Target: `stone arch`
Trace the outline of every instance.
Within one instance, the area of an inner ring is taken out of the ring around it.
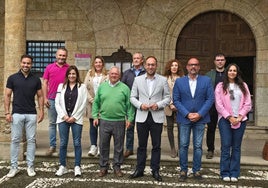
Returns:
[[[208,1],[205,3],[202,1],[195,1],[191,2],[180,8],[168,25],[163,40],[163,46],[162,57],[164,61],[171,57],[175,57],[175,52],[177,39],[184,26],[193,18],[197,16],[202,13],[210,11],[223,11],[230,12],[237,15],[246,22],[251,29],[253,34],[255,38],[256,46],[256,67],[255,76],[256,80],[255,87],[255,102],[254,100],[255,108],[255,124],[259,126],[266,126],[266,123],[268,120],[265,107],[267,104],[268,97],[264,97],[264,95],[267,96],[268,90],[268,86],[263,83],[263,81],[258,80],[268,80],[267,76],[268,70],[267,65],[268,43],[264,41],[267,40],[268,26],[266,21],[265,23],[265,18],[259,13],[257,4],[246,1],[238,2],[234,0],[230,1]]]
[[[268,33],[268,28],[267,24],[261,24],[265,22],[265,18],[260,15],[258,11],[254,7],[252,3],[252,5],[248,4],[237,3],[233,0],[231,4],[228,0],[228,2],[220,4],[208,2],[209,3],[202,3],[202,1],[196,1],[190,4],[187,4],[179,9],[177,14],[175,14],[174,18],[170,20],[169,27],[167,27],[163,40],[163,45],[164,43],[163,49],[166,53],[163,53],[163,58],[175,56],[176,41],[181,31],[186,24],[193,18],[197,16],[202,13],[210,11],[223,11],[230,12],[237,15],[247,23],[252,30],[255,37],[257,47],[257,51],[267,48],[268,44],[262,43],[264,32]]]

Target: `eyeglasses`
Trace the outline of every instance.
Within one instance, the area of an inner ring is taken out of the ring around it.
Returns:
[[[230,98],[232,100],[234,100],[235,99],[234,94],[234,90],[229,90]]]
[[[194,66],[199,66],[199,64],[187,64],[187,66],[193,67]]]

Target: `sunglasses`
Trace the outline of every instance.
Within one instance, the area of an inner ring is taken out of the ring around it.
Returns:
[[[232,100],[234,100],[235,99],[234,94],[234,90],[229,90],[230,98]]]

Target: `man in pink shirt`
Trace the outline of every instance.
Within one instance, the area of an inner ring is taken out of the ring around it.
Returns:
[[[49,128],[49,134],[50,146],[47,152],[46,153],[47,156],[51,156],[56,150],[56,140],[57,130],[56,123],[57,113],[55,107],[55,100],[57,89],[59,84],[64,82],[66,72],[69,66],[66,62],[67,57],[68,53],[67,49],[63,48],[59,48],[56,53],[56,60],[54,63],[47,65],[43,75],[43,85],[44,103],[47,108],[48,108]]]

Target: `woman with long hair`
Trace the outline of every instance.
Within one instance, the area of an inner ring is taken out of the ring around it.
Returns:
[[[239,67],[235,64],[229,64],[225,70],[224,80],[217,85],[215,91],[215,105],[218,112],[218,123],[221,140],[221,146],[220,169],[220,174],[223,181],[228,181],[237,182],[240,174],[240,169],[241,147],[243,137],[246,126],[247,115],[251,108],[251,96],[247,84],[242,80],[241,73]]]
[[[58,87],[56,96],[55,101],[55,107],[58,115],[57,117],[57,121],[59,129],[60,141],[60,155],[59,153],[60,160],[60,166],[56,173],[56,176],[61,176],[67,173],[68,171],[66,167],[66,161],[67,149],[69,137],[69,133],[70,129],[72,130],[73,142],[75,155],[74,176],[81,176],[81,166],[80,168],[82,152],[81,145],[81,139],[83,124],[83,117],[86,105],[87,98],[83,96],[87,93],[85,85],[81,81],[77,67],[72,64],[67,70],[64,83],[61,83]]]
[[[91,64],[91,68],[90,69],[87,73],[84,82],[86,86],[87,90],[87,95],[88,101],[86,109],[86,117],[89,118],[90,127],[89,129],[90,145],[91,143],[90,149],[88,153],[89,156],[94,156],[100,153],[97,145],[98,131],[98,127],[93,125],[92,110],[92,106],[94,99],[95,95],[100,84],[108,79],[107,70],[106,72],[105,66],[105,62],[102,56],[96,56]]]
[[[179,126],[177,123],[178,132],[177,137],[178,147],[176,150],[175,146],[174,137],[174,124],[175,122],[177,109],[176,108],[173,104],[173,101],[171,100],[170,104],[169,105],[165,107],[165,112],[167,123],[167,129],[168,137],[171,149],[171,157],[174,158],[177,156],[177,150],[179,148]],[[167,78],[170,91],[171,99],[172,99],[172,95],[174,84],[176,79],[180,77],[184,76],[184,72],[181,63],[176,59],[172,59],[167,62],[165,68],[164,76],[168,77]]]

